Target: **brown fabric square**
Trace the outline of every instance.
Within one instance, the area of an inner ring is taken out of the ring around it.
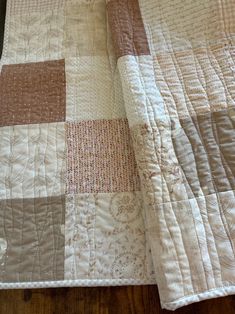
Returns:
[[[17,282],[49,280],[64,280],[64,234],[65,212],[65,196],[25,199],[0,200],[0,239],[1,247],[0,280],[4,282]]]
[[[65,67],[64,60],[59,60],[55,61],[50,61],[34,63],[10,65],[3,66],[0,78],[0,126],[4,126],[24,124],[46,123],[53,122],[65,121],[66,108],[65,107],[66,92],[65,79]]]
[[[67,130],[68,152],[68,182],[67,193],[73,193],[119,192],[132,191],[136,191],[140,190],[140,186],[134,153],[132,146],[128,123],[126,119],[114,119],[112,120],[99,120],[83,121],[79,123],[67,123]]]
[[[140,11],[138,0],[112,0],[107,3],[108,16],[109,22],[113,37],[117,58],[125,55],[149,55],[150,53],[146,34]]]

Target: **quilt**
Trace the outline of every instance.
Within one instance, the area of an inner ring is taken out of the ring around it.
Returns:
[[[158,284],[162,308],[172,310],[197,301],[235,293],[235,41],[235,4],[233,0],[25,0],[7,0],[7,7],[3,51],[0,65],[0,289],[19,288],[148,284]]]

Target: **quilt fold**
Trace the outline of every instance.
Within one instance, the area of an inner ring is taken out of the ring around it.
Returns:
[[[235,37],[235,3],[231,0],[8,0],[3,50],[0,68],[0,288],[158,284],[162,308],[173,310],[193,302],[235,293]]]
[[[235,290],[234,226],[235,218],[234,176],[235,172],[235,113],[235,80],[234,55],[235,7],[233,1],[208,1],[118,0],[109,0],[108,5],[108,15],[118,57],[118,66],[122,82],[126,111],[132,137],[137,165],[139,171],[146,216],[145,221],[161,300],[162,308],[173,310],[187,304],[205,299],[232,294]]]

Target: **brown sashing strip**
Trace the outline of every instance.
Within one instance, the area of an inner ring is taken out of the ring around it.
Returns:
[[[115,49],[117,57],[120,57],[126,55],[149,55],[150,53],[149,47],[145,30],[140,11],[138,0],[110,0],[107,5],[108,16],[109,22],[113,37]]]

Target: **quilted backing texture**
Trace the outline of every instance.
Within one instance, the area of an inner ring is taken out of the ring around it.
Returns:
[[[235,173],[234,162],[235,121],[234,108],[235,93],[234,42],[235,25],[234,20],[235,8],[232,1],[169,1],[155,0],[145,1],[139,0],[139,15],[143,20],[143,30],[148,42],[149,50],[144,54],[131,51],[126,55],[119,56],[118,65],[122,83],[128,121],[130,126],[137,164],[139,172],[146,214],[146,223],[161,300],[162,307],[173,310],[184,305],[204,299],[235,293],[235,282],[234,273],[235,261],[234,224],[235,218],[234,177]],[[113,0],[108,1],[111,23],[121,23],[123,18],[121,11],[115,10],[117,3]],[[136,29],[130,24],[123,24],[123,35],[132,39],[129,45],[135,46]],[[117,51],[124,49],[126,42],[117,39],[116,44],[120,46]],[[129,17],[135,16],[130,10]],[[126,1],[131,4],[138,1]]]

